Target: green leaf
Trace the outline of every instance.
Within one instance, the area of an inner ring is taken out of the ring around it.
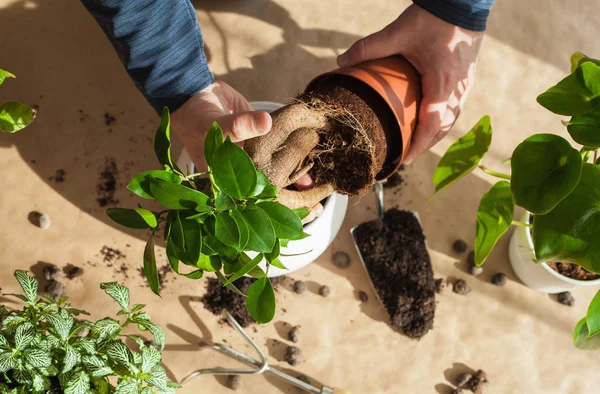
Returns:
[[[130,293],[128,288],[116,282],[110,282],[106,283],[101,283],[100,288],[104,290],[106,294],[112,298],[124,309],[128,309],[130,302]]]
[[[156,295],[160,295],[159,282],[158,272],[156,262],[154,246],[155,248],[155,233],[153,233],[148,240],[145,247],[143,259],[144,264],[143,266],[145,275],[148,283],[151,289]]]
[[[536,134],[526,139],[514,150],[511,160],[512,175],[511,186],[515,204],[520,206],[535,214],[544,214],[550,211],[573,191],[579,180],[582,166],[582,158],[578,151],[572,148],[568,141],[559,136],[550,134]]]
[[[150,384],[155,386],[161,390],[168,390],[167,383],[167,379],[166,372],[162,366],[156,365],[150,374],[150,377],[145,379],[146,382]]]
[[[184,232],[181,217],[179,212],[174,212],[173,216],[173,220],[171,225],[170,238],[173,243],[179,250],[184,251],[186,250]]]
[[[283,264],[279,258],[274,258],[268,263],[271,264],[273,266],[283,270],[287,270],[287,267]]]
[[[278,192],[276,186],[272,185],[270,181],[262,171],[257,171],[257,183],[255,189],[252,194],[253,197],[261,198],[262,199],[273,198],[277,197]]]
[[[264,257],[262,253],[260,253],[246,264],[237,272],[224,283],[223,286],[226,286],[230,284],[248,273],[254,268],[262,261]]]
[[[210,210],[208,203],[209,197],[203,193],[189,188],[182,185],[174,184],[154,179],[150,179],[150,183],[149,186],[151,194],[160,204],[170,209],[182,210],[191,209],[201,212]]]
[[[180,258],[184,264],[192,266],[197,266],[200,256],[202,248],[202,241],[201,224],[200,224],[193,220],[185,219],[181,221],[185,243],[185,250],[183,254],[180,254]]]
[[[121,380],[118,384],[115,390],[114,394],[138,394],[138,385],[136,381]]]
[[[204,270],[203,269],[199,269],[188,273],[182,273],[181,275],[190,279],[196,280],[202,278]]]
[[[490,122],[490,117],[486,115],[465,135],[452,144],[441,159],[437,167],[433,176],[433,180],[436,195],[440,191],[462,178],[476,168],[489,149],[492,137],[492,128]]]
[[[165,344],[166,339],[166,335],[163,329],[157,324],[150,323],[146,325],[146,327],[151,333],[153,335],[155,344],[162,350]]]
[[[277,239],[274,246],[273,250],[269,253],[265,253],[265,259],[270,263],[274,260],[278,259],[280,255],[280,241],[281,240]]]
[[[245,220],[240,211],[235,210],[230,212],[230,217],[234,220],[238,230],[239,240],[239,249],[242,250],[247,246],[249,239],[249,231],[248,226]]]
[[[59,337],[63,341],[67,340],[74,323],[73,316],[69,314],[62,308],[57,314],[53,315],[48,315],[47,318],[54,328]]]
[[[95,355],[88,355],[82,357],[82,362],[87,370],[93,378],[99,378],[113,374],[115,373],[110,367],[104,360],[99,357]]]
[[[121,342],[113,342],[108,348],[106,354],[110,361],[121,367],[125,367],[128,368],[132,357],[130,349],[126,345]]]
[[[17,367],[18,363],[19,363],[17,357],[11,352],[0,352],[0,373],[3,373],[8,371],[16,367]]]
[[[65,351],[64,365],[62,370],[61,373],[64,374],[72,370],[80,361],[80,356],[78,352],[71,346],[66,344]]]
[[[215,207],[217,210],[224,211],[232,210],[236,209],[236,205],[232,198],[226,194],[222,192],[220,192],[215,201]]]
[[[254,319],[260,324],[268,323],[272,320],[275,314],[275,305],[276,307],[275,295],[271,283],[267,277],[263,277],[263,278],[256,280],[249,288],[246,295],[246,305],[248,310]]]
[[[9,293],[2,293],[2,296],[9,296],[17,298],[25,302],[27,302],[29,301],[27,297],[21,294]]]
[[[30,276],[29,275],[28,271],[22,270],[16,270],[14,274],[15,278],[16,278],[29,302],[34,303],[37,297],[38,281]]]
[[[573,343],[576,348],[583,350],[596,350],[600,349],[600,335],[589,336],[589,330],[586,322],[586,318],[582,318],[575,327],[574,332]]]
[[[85,372],[81,371],[82,372],[77,372],[69,379],[65,388],[64,389],[64,394],[85,394],[89,392],[90,386],[90,378]]]
[[[171,239],[170,238],[167,242],[166,247],[166,252],[167,258],[171,267],[175,273],[179,274],[179,252],[175,249],[176,247],[173,243]]]
[[[249,233],[249,239],[246,248],[259,252],[271,252],[274,246],[276,238],[274,228],[268,215],[260,208],[252,209],[248,207],[240,212],[248,227]]]
[[[175,167],[173,164],[171,157],[170,124],[170,114],[168,108],[164,106],[160,124],[155,136],[154,147],[155,153],[158,160],[161,164],[167,168],[174,169]]]
[[[300,220],[302,220],[307,217],[310,213],[310,211],[309,209],[305,207],[301,207],[301,208],[294,209],[293,212],[298,216]]]
[[[48,390],[51,386],[50,380],[41,375],[37,374],[36,373],[33,377],[32,385],[34,390],[39,392]]]
[[[14,133],[28,126],[33,120],[34,114],[32,109],[26,105],[16,101],[9,101],[0,106],[0,130],[10,133]]]
[[[215,182],[219,189],[237,200],[241,200],[251,195],[255,188],[257,183],[257,175],[254,164],[246,152],[241,148],[235,144],[228,137],[225,141],[217,150],[212,160],[212,174]]]
[[[178,175],[170,171],[162,170],[149,170],[141,173],[135,176],[127,186],[128,189],[142,198],[152,199],[153,197],[150,190],[150,180],[153,179],[160,180],[168,183],[177,184],[181,184],[182,178]]]
[[[226,288],[239,295],[243,297],[247,296],[239,290],[234,284],[230,284],[225,286]],[[215,274],[221,283],[224,284],[227,282],[227,278],[219,271],[216,271]]]
[[[224,244],[232,247],[237,250],[241,250],[242,248],[240,244],[240,233],[237,225],[235,220],[228,214],[224,212],[220,212],[216,217],[215,230],[215,234],[218,239]]]
[[[493,185],[491,189],[486,192],[481,199],[477,214],[477,221],[475,245],[475,265],[480,266],[484,263],[495,245],[502,236],[510,228],[514,215],[514,204],[509,182],[501,181]]]
[[[586,114],[572,117],[567,126],[567,130],[574,141],[587,147],[596,148],[600,148],[600,109],[598,109]]]
[[[589,332],[590,337],[600,333],[600,291],[598,291],[588,307],[586,318],[586,321]]]
[[[143,373],[149,373],[153,367],[161,362],[162,357],[160,352],[156,348],[152,346],[147,346],[141,349],[141,355],[142,361],[141,368]]]
[[[7,71],[0,69],[0,85],[2,85],[5,79],[8,78],[15,78],[17,77],[13,74]]]
[[[150,211],[140,208],[135,209],[113,208],[108,208],[106,211],[107,215],[115,222],[123,226],[134,229],[144,229],[158,226],[157,225],[157,220],[154,214]]]
[[[144,304],[134,304],[131,310],[131,313],[136,313],[140,311],[147,306]]]
[[[27,363],[31,366],[35,368],[47,368],[52,364],[52,360],[51,356],[47,350],[39,349],[35,348],[31,348],[26,351],[25,355]]]
[[[36,333],[35,327],[31,323],[27,323],[20,326],[16,329],[15,338],[14,337],[15,342],[15,346],[17,350],[23,350],[34,340]]]
[[[538,103],[552,112],[560,115],[575,116],[582,115],[592,111],[597,107],[600,102],[600,67],[592,62],[584,62],[577,67],[575,71],[537,97]]]
[[[586,58],[586,55],[583,54],[579,52],[575,52],[571,55],[570,59],[571,65],[571,73],[573,73],[577,68],[580,64],[580,62]]]
[[[91,329],[91,336],[98,342],[102,342],[113,337],[120,332],[121,328],[120,323],[113,319],[109,318],[105,318],[94,323]]]
[[[218,124],[214,122],[211,128],[208,132],[205,139],[204,146],[204,154],[206,162],[208,166],[212,166],[212,159],[214,155],[217,150],[223,143],[223,138],[224,138],[222,130]]]
[[[579,183],[572,193],[554,208],[550,213],[543,215],[536,215],[533,227],[533,240],[536,257],[538,261],[559,261],[577,264],[590,271],[600,274],[600,243],[597,238],[600,233],[600,167],[589,163],[584,163]]]
[[[257,204],[268,216],[272,224],[277,238],[281,238],[293,240],[301,238],[304,234],[303,230],[303,226],[299,217],[295,212],[280,203],[274,202],[262,202]]]

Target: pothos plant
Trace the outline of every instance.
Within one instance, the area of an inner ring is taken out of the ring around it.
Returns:
[[[492,133],[489,116],[485,116],[464,136],[451,145],[438,164],[433,177],[436,193],[457,181],[478,167],[487,173],[502,179],[491,187],[482,197],[477,214],[475,246],[475,265],[482,265],[501,236],[513,225],[530,227],[532,235],[536,263],[547,261],[558,261],[576,264],[591,272],[600,273],[600,179],[600,61],[588,57],[580,53],[576,53],[571,56],[572,73],[536,98],[539,104],[556,114],[570,116],[570,120],[564,123],[571,138],[582,147],[576,150],[566,139],[554,134],[536,134],[529,137],[516,147],[511,158],[504,163],[511,165],[511,175],[491,170],[479,164],[489,149]],[[600,305],[600,292],[591,303],[586,318],[582,319],[576,327],[574,344],[580,348],[600,347]],[[514,205],[522,207],[535,216],[529,223],[514,221]]]
[[[130,394],[173,393],[179,385],[167,380],[165,369],[161,365],[161,353],[166,337],[161,327],[153,323],[148,315],[143,311],[144,305],[138,304],[130,306],[130,294],[127,288],[115,282],[101,284],[101,288],[122,307],[116,315],[123,316],[124,321],[120,322],[111,318],[106,318],[93,322],[76,319],[81,315],[90,314],[69,305],[67,296],[57,300],[49,293],[38,293],[38,282],[25,271],[17,270],[15,274],[24,294],[3,294],[21,299],[24,303],[23,310],[10,310],[0,304],[0,392],[10,394],[42,393],[89,394]],[[149,332],[153,335],[156,346],[135,335],[122,333],[129,325],[137,325],[140,330]],[[137,343],[138,351],[133,350],[125,342],[125,338]]]
[[[305,208],[292,210],[277,202],[278,190],[261,171],[257,171],[254,164],[246,152],[224,135],[218,124],[214,123],[205,138],[204,155],[208,168],[206,172],[187,174],[175,165],[171,156],[169,109],[165,107],[155,138],[155,153],[163,169],[143,172],[135,176],[126,188],[143,198],[154,200],[166,208],[158,213],[140,207],[133,209],[111,208],[106,211],[112,220],[124,226],[135,229],[150,229],[150,234],[143,257],[145,274],[149,285],[154,293],[159,294],[158,275],[155,254],[155,239],[162,226],[168,261],[175,272],[191,279],[200,279],[205,271],[214,272],[221,282],[231,290],[246,297],[247,308],[257,322],[264,323],[271,321],[275,313],[275,297],[273,287],[267,275],[270,266],[286,269],[280,260],[280,248],[286,246],[290,240],[298,240],[306,237],[301,220],[310,212]],[[257,279],[249,288],[245,295],[232,283],[247,274]],[[259,262],[266,260],[266,270],[259,268]],[[180,263],[189,267],[188,272],[183,273]]]
[[[28,106],[17,101],[8,101],[0,106],[0,130],[4,132],[14,133],[28,126],[34,120],[34,111]],[[15,75],[7,71],[0,69],[0,85],[2,85],[6,78],[16,78]]]

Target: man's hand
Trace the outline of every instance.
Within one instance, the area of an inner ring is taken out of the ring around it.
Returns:
[[[410,161],[432,147],[446,135],[459,115],[463,104],[474,82],[477,58],[484,32],[476,32],[457,27],[433,15],[416,5],[411,5],[393,22],[382,30],[358,41],[347,51],[338,57],[337,61],[341,67],[350,66],[369,60],[381,58],[400,53],[418,70],[422,77],[422,99],[417,126],[411,145],[405,161]]]
[[[171,118],[172,130],[181,140],[188,151],[199,172],[206,171],[206,164],[203,151],[205,136],[215,120],[222,129],[224,133],[229,135],[232,141],[239,142],[265,134],[270,131],[272,124],[271,116],[266,112],[254,110],[242,95],[226,83],[222,81],[215,82],[188,100],[185,104],[172,114]],[[321,203],[311,208],[311,213],[302,221],[306,223],[312,221],[322,213],[323,209]],[[296,182],[297,189],[304,189],[312,187],[312,181],[309,176],[305,175]]]

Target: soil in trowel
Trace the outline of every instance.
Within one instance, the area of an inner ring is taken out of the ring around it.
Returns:
[[[419,222],[411,212],[392,209],[385,213],[383,220],[377,220],[359,225],[354,234],[369,274],[377,292],[391,318],[391,325],[410,338],[419,338],[426,334],[433,326],[435,307],[435,285],[430,258],[425,245],[425,238]]]

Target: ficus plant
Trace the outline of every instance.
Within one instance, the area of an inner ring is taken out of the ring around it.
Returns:
[[[14,133],[28,126],[34,120],[34,111],[28,106],[17,101],[8,101],[0,106],[0,130],[4,132]],[[15,75],[7,71],[0,69],[0,85],[2,85],[7,78],[16,78]]]
[[[478,167],[487,173],[502,179],[493,185],[482,197],[477,214],[475,246],[475,264],[479,266],[483,264],[499,239],[512,225],[529,226],[533,240],[535,262],[556,261],[576,264],[591,272],[600,273],[600,243],[597,238],[600,233],[600,92],[600,62],[576,52],[571,58],[572,69],[569,75],[537,97],[538,103],[554,113],[571,117],[564,123],[571,138],[582,147],[577,149],[566,139],[554,134],[534,134],[519,144],[505,164],[510,164],[511,174],[494,171],[479,164],[491,145],[492,129],[489,116],[485,116],[464,136],[451,145],[437,166],[433,178],[436,193],[451,185]],[[586,317],[578,323],[575,334],[575,345],[582,348],[600,347],[600,337],[595,337],[600,331],[600,296],[596,295]],[[529,223],[514,221],[514,205],[524,208],[534,216]]]
[[[161,365],[161,353],[166,337],[161,327],[153,323],[141,304],[130,305],[130,294],[127,288],[115,282],[101,284],[101,288],[118,303],[121,309],[117,314],[123,322],[108,317],[95,322],[79,319],[81,315],[90,314],[70,306],[67,296],[56,300],[52,294],[38,292],[38,282],[25,271],[17,269],[15,276],[24,294],[2,294],[15,297],[23,301],[25,306],[20,310],[12,310],[0,304],[0,392],[10,394],[62,393],[67,394],[164,394],[173,393],[179,385],[167,380],[166,371]],[[151,333],[155,343],[145,342],[140,336],[122,332],[129,326],[137,326],[140,330]],[[134,342],[139,350],[134,350],[127,345],[127,340]]]
[[[310,212],[305,208],[291,210],[277,201],[278,190],[261,171],[257,171],[254,164],[246,152],[224,135],[218,124],[214,123],[205,139],[204,154],[208,170],[200,173],[186,174],[174,164],[171,155],[169,109],[165,108],[155,138],[154,149],[162,169],[142,172],[134,177],[126,188],[143,198],[154,200],[166,208],[158,213],[140,207],[133,209],[111,208],[106,211],[112,220],[124,226],[135,229],[150,229],[150,234],[143,257],[144,271],[149,285],[154,293],[159,294],[158,275],[155,254],[155,242],[158,232],[162,227],[168,261],[176,273],[191,279],[200,279],[205,271],[214,272],[221,282],[231,290],[246,297],[246,306],[255,320],[261,324],[271,321],[275,313],[275,297],[272,285],[267,275],[270,266],[286,269],[279,258],[282,247],[286,247],[290,240],[298,240],[308,236],[303,230],[302,220]],[[232,282],[247,274],[257,279],[249,288],[245,296]],[[265,271],[258,265],[266,259]],[[181,264],[189,267],[185,273]]]

